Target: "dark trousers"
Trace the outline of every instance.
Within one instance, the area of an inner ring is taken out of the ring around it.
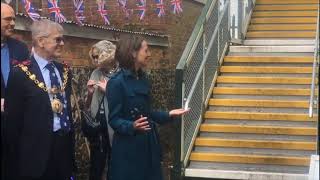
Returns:
[[[6,176],[6,155],[5,153],[7,144],[5,142],[5,118],[4,113],[1,113],[1,179],[3,179],[4,180]]]
[[[106,133],[102,133],[98,136],[89,138],[90,146],[90,165],[89,180],[101,180],[103,174],[106,167],[106,165],[108,170],[108,165],[110,154],[110,149],[109,138]]]
[[[54,133],[53,138],[52,147],[49,159],[48,160],[46,169],[44,173],[41,177],[37,178],[26,177],[20,176],[19,180],[71,180],[72,172],[68,171],[73,168],[69,167],[72,166],[72,152],[71,145],[71,139],[69,134],[65,134],[59,131]]]

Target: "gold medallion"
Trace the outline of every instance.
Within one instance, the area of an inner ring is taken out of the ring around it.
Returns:
[[[53,112],[57,113],[61,113],[63,109],[63,106],[61,102],[57,99],[53,99],[51,102],[51,104]]]

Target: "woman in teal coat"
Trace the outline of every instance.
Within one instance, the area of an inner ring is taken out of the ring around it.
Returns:
[[[107,96],[109,107],[109,123],[115,132],[112,147],[109,176],[107,180],[162,180],[162,172],[160,163],[161,157],[160,145],[155,124],[163,124],[172,121],[172,117],[182,115],[188,111],[183,109],[176,109],[169,112],[153,112],[150,108],[150,85],[145,75],[144,70],[150,57],[147,43],[142,37],[131,37],[120,40],[116,50],[115,59],[119,61],[119,65],[121,69],[116,75],[109,80],[107,87]]]

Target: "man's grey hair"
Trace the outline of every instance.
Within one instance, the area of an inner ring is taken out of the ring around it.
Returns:
[[[47,19],[42,19],[38,21],[34,21],[30,29],[32,33],[32,39],[34,40],[41,37],[48,37],[52,31],[52,29],[55,29],[62,33],[63,33],[63,27],[58,23],[51,21]]]

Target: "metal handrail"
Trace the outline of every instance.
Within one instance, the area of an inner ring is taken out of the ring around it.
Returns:
[[[201,76],[202,70],[204,67],[204,66],[206,63],[210,52],[208,50],[205,55],[204,59],[201,64],[198,72],[197,73],[196,77],[189,93],[186,99],[185,100],[184,108],[187,109],[190,101],[193,95],[196,88],[196,86]],[[221,23],[223,16],[224,13],[226,13],[226,10],[229,5],[230,0],[227,0],[223,10],[222,11],[221,16],[220,16],[217,24],[216,27],[219,27]],[[219,28],[217,28],[215,29],[209,44],[208,49],[211,49],[214,41],[218,33]]]
[[[315,42],[314,57],[313,66],[312,77],[312,81],[310,91],[309,108],[309,117],[311,118],[313,117],[314,97],[315,86],[316,80],[315,82],[317,68],[318,60],[317,61],[319,54],[319,21],[319,16],[318,14],[317,21],[317,26]],[[319,5],[318,7],[318,12],[319,10]]]
[[[203,30],[203,27],[207,18],[207,17],[210,12],[210,10],[217,0],[207,0],[206,4],[199,17],[195,25],[195,27],[193,30],[184,50],[182,55],[180,59],[183,59],[182,61],[180,60],[178,64],[177,65],[176,69],[184,69],[185,65],[189,62],[192,54],[196,47],[197,43],[198,42],[200,38],[199,37],[201,34]]]
[[[252,3],[251,4],[251,8],[247,15],[244,17],[244,21],[241,23],[245,23],[240,27],[242,27],[241,32],[243,37],[241,38],[245,39],[246,35],[251,19],[251,18],[255,4],[256,4],[256,0],[248,0],[248,3]],[[247,5],[250,6],[249,4]]]

